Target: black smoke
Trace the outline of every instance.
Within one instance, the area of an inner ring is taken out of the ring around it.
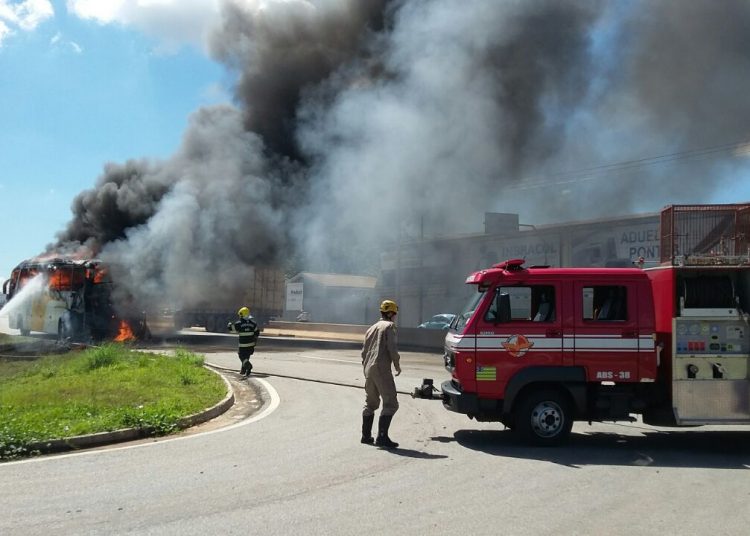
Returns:
[[[344,65],[368,55],[369,44],[373,37],[384,29],[386,0],[359,0],[355,2],[284,2],[270,3],[267,8],[259,8],[252,2],[226,2],[223,6],[223,26],[213,37],[211,44],[214,57],[239,73],[235,89],[236,98],[242,105],[245,128],[260,135],[271,152],[299,159],[304,157],[296,146],[297,116],[304,92],[322,83]]]

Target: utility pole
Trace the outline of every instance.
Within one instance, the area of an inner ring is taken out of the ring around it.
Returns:
[[[423,314],[424,290],[423,263],[424,247],[424,214],[420,212],[420,238],[418,254],[419,252],[419,272],[418,276],[419,280],[419,308],[418,323],[420,324],[424,321]]]
[[[397,248],[396,270],[395,285],[395,299],[397,304],[401,303],[400,297],[401,275],[401,271],[402,267],[401,258],[402,230],[403,220],[399,219],[398,227]],[[402,315],[396,315],[396,320],[397,326],[401,326],[400,317]]]

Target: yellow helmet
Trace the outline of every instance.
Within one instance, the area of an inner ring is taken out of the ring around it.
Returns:
[[[240,308],[238,312],[238,316],[241,318],[245,318],[249,316],[250,316],[250,311],[248,307],[244,306]]]
[[[380,305],[380,313],[398,313],[398,307],[395,301],[389,300],[384,300]]]

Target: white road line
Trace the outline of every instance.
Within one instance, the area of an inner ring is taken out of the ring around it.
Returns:
[[[323,357],[306,355],[300,354],[299,357],[310,359],[329,361],[361,365],[361,361],[356,361],[331,358],[327,358]]]
[[[234,424],[214,430],[178,437],[172,437],[154,438],[157,440],[151,442],[134,445],[126,445],[118,447],[110,447],[103,450],[92,450],[58,455],[54,455],[0,463],[0,471],[6,466],[30,463],[38,463],[74,457],[101,454],[113,451],[148,447],[169,442],[185,440],[207,435],[224,432],[259,421],[273,413],[280,406],[280,398],[276,390],[266,380],[259,378],[254,379],[261,383],[271,399],[267,407],[258,414]]]

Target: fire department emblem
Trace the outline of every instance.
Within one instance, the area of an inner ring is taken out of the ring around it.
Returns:
[[[506,341],[502,342],[502,346],[512,357],[522,357],[534,346],[533,342],[523,335],[511,335]]]

